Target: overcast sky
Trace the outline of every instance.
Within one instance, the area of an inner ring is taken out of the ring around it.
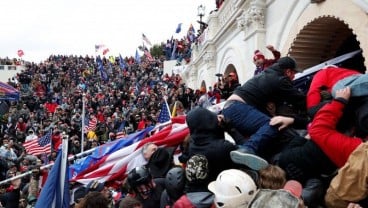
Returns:
[[[154,44],[164,41],[173,35],[177,38],[183,38],[192,22],[195,29],[199,28],[197,12],[197,7],[201,4],[206,5],[206,15],[204,21],[208,16],[209,12],[215,9],[215,0],[1,0],[0,5],[1,10],[0,15],[0,58],[8,57],[12,58],[17,57],[17,50],[21,48],[24,52],[23,59],[38,62],[44,60],[51,54],[58,54],[95,55],[94,44],[105,44],[110,50],[109,55],[117,55],[121,53],[124,57],[134,55],[138,46],[142,44],[142,32]],[[178,23],[183,23],[181,33],[175,33]]]

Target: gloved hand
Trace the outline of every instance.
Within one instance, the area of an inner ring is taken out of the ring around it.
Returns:
[[[321,98],[321,102],[329,100],[332,100],[332,96],[331,93],[326,90],[322,90],[320,93]]]

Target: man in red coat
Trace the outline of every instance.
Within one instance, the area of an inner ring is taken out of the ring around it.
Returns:
[[[342,167],[346,162],[351,153],[363,142],[361,138],[353,137],[340,132],[336,128],[337,124],[342,116],[344,109],[347,104],[350,97],[350,87],[336,91],[336,98],[332,102],[327,104],[320,109],[315,116],[308,130],[312,140],[322,149],[325,153],[338,167]]]
[[[322,150],[339,168],[339,172],[331,182],[326,194],[325,199],[327,207],[332,207],[337,208],[348,207],[349,202],[358,202],[368,197],[368,165],[367,161],[368,151],[368,144],[363,142],[366,138],[360,138],[355,136],[355,132],[351,132],[351,136],[339,132],[336,128],[338,122],[343,115],[343,111],[349,100],[351,95],[351,91],[350,86],[336,91],[336,95],[332,102],[325,105],[317,112],[313,121],[309,129],[309,133],[312,139]],[[357,123],[354,127],[360,133],[366,137],[368,134],[368,101],[364,100],[362,104],[356,109]]]
[[[361,74],[360,72],[350,69],[343,68],[339,68],[335,66],[329,66],[322,69],[315,74],[309,88],[307,95],[307,109],[311,116],[312,116],[325,104],[322,100],[321,92],[324,91],[328,94],[331,94],[332,87],[340,80],[350,76],[355,75]]]

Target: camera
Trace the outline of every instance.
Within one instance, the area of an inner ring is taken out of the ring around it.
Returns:
[[[218,82],[222,81],[221,80],[222,75],[223,76],[221,73],[218,73],[214,75],[218,77]]]

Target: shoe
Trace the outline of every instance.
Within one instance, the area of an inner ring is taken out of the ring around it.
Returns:
[[[254,170],[258,171],[262,169],[267,167],[269,165],[267,161],[260,157],[247,151],[242,149],[238,149],[230,152],[230,156],[233,162],[237,164],[240,164],[245,165],[250,168]]]

